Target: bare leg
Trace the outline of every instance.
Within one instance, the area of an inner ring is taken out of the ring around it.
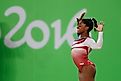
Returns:
[[[84,65],[80,73],[80,70],[79,72],[79,81],[96,81],[94,80],[95,78],[96,70],[94,66],[92,65],[86,65],[85,67]]]

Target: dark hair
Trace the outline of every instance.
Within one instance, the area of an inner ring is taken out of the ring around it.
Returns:
[[[82,19],[82,22],[85,24],[87,24],[85,25],[89,27],[88,32],[90,32],[93,28],[94,27],[98,28],[96,27],[98,27],[97,22],[98,21],[94,18],[90,19]]]

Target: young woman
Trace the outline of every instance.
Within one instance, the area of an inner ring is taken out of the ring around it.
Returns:
[[[73,60],[78,69],[79,75],[79,80],[82,81],[94,81],[96,71],[95,66],[95,64],[88,59],[88,56],[91,50],[94,49],[100,49],[102,47],[103,41],[103,25],[104,27],[103,23],[97,24],[97,22],[94,18],[92,19],[82,19],[82,16],[79,20],[77,17],[77,32],[79,39],[74,41],[72,45],[72,49],[71,53],[72,53]],[[89,32],[94,28],[97,32],[98,30],[98,39],[96,43],[89,35]]]

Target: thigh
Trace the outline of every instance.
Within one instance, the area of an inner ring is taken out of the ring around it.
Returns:
[[[96,72],[96,70],[94,66],[92,65],[85,65],[85,67],[84,65],[80,74],[80,80],[83,81],[94,81],[95,76]]]

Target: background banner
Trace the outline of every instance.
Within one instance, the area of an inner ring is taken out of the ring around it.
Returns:
[[[96,65],[97,72],[96,75],[96,81],[121,81],[120,75],[121,71],[121,34],[121,8],[120,10],[121,0],[0,0],[0,81],[78,81],[78,73],[77,69],[72,60],[71,53],[71,44],[74,38],[76,38],[74,32],[74,28],[76,25],[75,18],[79,16],[83,12],[87,11],[85,18],[90,18],[95,17],[99,21],[104,21],[105,24],[104,29],[104,42],[102,50],[93,50],[89,56],[89,57]],[[92,31],[91,35],[96,41],[97,37],[97,32]]]

